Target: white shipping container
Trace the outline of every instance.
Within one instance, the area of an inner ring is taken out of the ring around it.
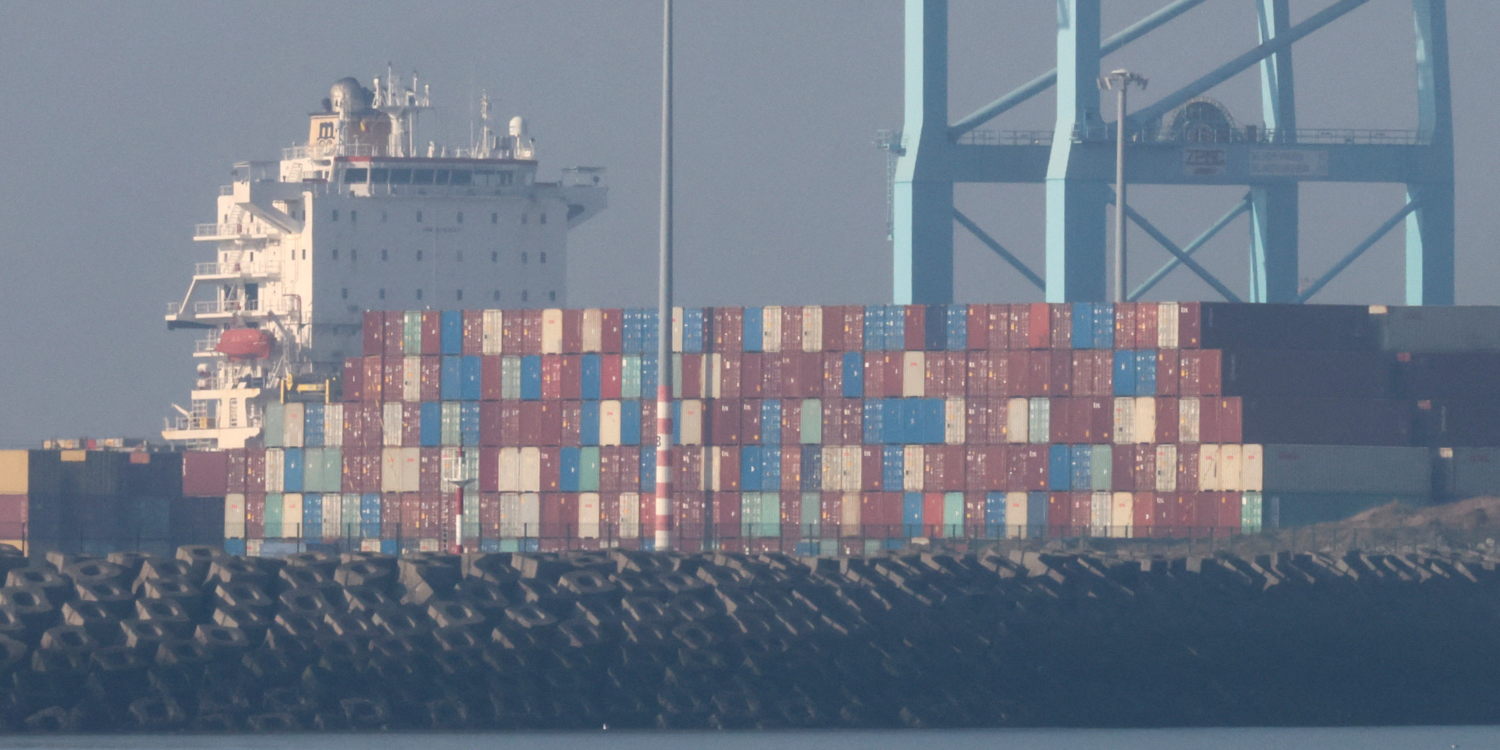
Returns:
[[[862,455],[862,446],[843,446],[842,451],[841,473],[844,491],[853,492],[862,490],[862,470],[863,466]]]
[[[522,493],[536,493],[541,491],[540,462],[540,450],[536,447],[522,447],[520,451],[520,484]]]
[[[839,446],[825,446],[821,448],[822,471],[821,476],[821,490],[828,492],[839,492],[851,489],[843,484],[843,469],[842,464],[843,448]],[[858,486],[850,491],[858,491]]]
[[[908,398],[920,398],[925,396],[926,371],[925,364],[925,353],[918,351],[908,351],[903,353],[902,378],[902,396]]]
[[[640,493],[626,492],[620,494],[619,505],[619,537],[624,538],[639,538],[640,524]]]
[[[823,322],[821,306],[804,306],[802,314],[802,350],[808,352],[816,352],[823,350],[822,329]]]
[[[966,423],[967,417],[965,399],[961,397],[949,397],[945,402],[944,443],[950,445],[961,445],[965,443],[966,437]]]
[[[1200,399],[1196,397],[1184,397],[1179,400],[1179,437],[1178,442],[1184,444],[1200,443]]]
[[[903,490],[909,492],[920,492],[924,489],[925,473],[925,451],[923,445],[908,445],[904,447],[903,466]]]
[[[521,492],[520,466],[520,448],[507,447],[499,449],[497,463],[497,492]]]
[[[581,318],[581,348],[583,352],[590,353],[602,352],[602,311],[597,308],[588,308],[583,311]]]
[[[305,448],[303,452],[304,457],[303,482],[302,488],[304,492],[319,493],[326,491],[325,487],[324,472],[325,467],[324,458],[324,450],[320,448]]]
[[[684,315],[682,307],[674,307],[672,310],[671,333],[671,351],[678,353],[683,352],[683,339]]]
[[[342,447],[343,428],[344,420],[342,403],[329,403],[324,406],[324,420],[325,424],[324,445],[328,447]]]
[[[342,500],[341,495],[333,493],[323,495],[321,508],[322,538],[336,538],[342,535]]]
[[[1029,399],[1027,407],[1023,412],[1027,414],[1028,439],[1031,444],[1046,444],[1050,442],[1050,399],[1043,397]]]
[[[1133,536],[1134,505],[1134,494],[1130,492],[1113,492],[1111,502],[1111,520],[1109,536],[1120,538],[1129,538]]]
[[[598,493],[580,493],[578,507],[578,537],[586,539],[596,539],[600,537],[601,514],[600,509],[600,497]]]
[[[1246,444],[1242,446],[1241,461],[1241,477],[1244,492],[1253,492],[1258,493],[1262,491],[1264,471],[1263,458],[1263,446],[1256,444]]]
[[[1134,408],[1134,437],[1133,442],[1139,444],[1148,444],[1155,443],[1156,427],[1156,397],[1136,397]]]
[[[279,493],[283,491],[284,483],[284,451],[279,448],[266,449],[265,462],[265,492],[270,493]]]
[[[294,538],[303,536],[304,522],[304,498],[302,493],[288,493],[283,495],[282,518],[282,528],[281,535],[285,538]]]
[[[341,510],[342,524],[336,535],[351,538],[360,538],[363,534],[363,529],[361,525],[361,496],[357,493],[346,493],[342,495]]]
[[[1006,441],[1012,443],[1026,443],[1030,441],[1029,432],[1029,401],[1024,398],[1010,398],[1006,403],[1006,413],[1005,417],[1006,431]]]
[[[291,448],[301,448],[304,444],[305,420],[305,405],[301,403],[286,403],[284,417],[284,446]]]
[[[1112,508],[1113,500],[1111,492],[1092,492],[1090,498],[1090,536],[1097,537],[1113,536],[1112,529]]]
[[[1180,314],[1178,302],[1163,302],[1158,304],[1157,340],[1156,349],[1179,349],[1179,318]],[[1150,348],[1143,345],[1142,348]]]
[[[762,317],[762,352],[779,352],[781,341],[781,306],[768,306],[763,308]]]
[[[563,313],[561,309],[543,309],[542,314],[542,354],[554,354],[562,352],[563,329]]]
[[[401,492],[403,484],[402,479],[403,468],[402,449],[388,447],[381,450],[381,493]]]
[[[1178,450],[1175,444],[1162,444],[1156,446],[1155,465],[1155,490],[1159,492],[1175,492],[1177,488]]]
[[[1201,444],[1199,448],[1198,487],[1199,492],[1222,492],[1221,460],[1220,453],[1221,446],[1216,444]]]
[[[402,391],[401,400],[410,403],[417,403],[421,401],[421,356],[407,356],[402,359]]]
[[[702,368],[706,380],[704,392],[712,399],[721,398],[722,390],[723,362],[721,353],[714,353],[706,355],[706,366]]]
[[[703,441],[703,426],[702,401],[694,399],[681,400],[680,412],[681,424],[679,429],[680,445],[701,445]]]
[[[246,535],[246,518],[245,495],[241,493],[231,493],[225,495],[224,504],[224,535],[226,539],[244,539]]]
[[[401,473],[401,492],[420,492],[420,448],[414,447],[399,448],[402,466]]]
[[[1225,444],[1220,447],[1220,492],[1244,492],[1243,477],[1242,446],[1235,444]]]
[[[521,400],[521,358],[517,356],[503,356],[501,362],[501,400]]]
[[[1118,397],[1113,399],[1113,443],[1118,444],[1129,444],[1135,442],[1135,399],[1131,397]]]
[[[859,535],[861,531],[861,514],[862,496],[857,492],[845,492],[841,498],[839,523],[841,527],[839,531],[841,536],[852,536]]]
[[[1006,492],[1005,499],[1006,506],[1005,517],[1005,537],[1016,538],[1024,537],[1028,523],[1028,492]]]
[[[600,403],[600,424],[599,445],[604,446],[617,446],[621,444],[622,419],[621,414],[621,402],[616,400],[605,400]]]
[[[387,402],[382,405],[382,444],[387,447],[400,447],[402,443],[403,431],[403,417],[404,411],[403,404],[398,402]]]
[[[482,342],[482,354],[487,355],[498,355],[503,353],[503,312],[499,310],[484,310],[482,316],[483,325]]]

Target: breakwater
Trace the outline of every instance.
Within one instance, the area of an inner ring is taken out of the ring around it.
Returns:
[[[184,547],[175,560],[120,553],[105,561],[52,557],[48,566],[0,556],[8,585],[0,591],[0,727],[6,732],[89,731],[236,731],[503,728],[693,728],[1284,725],[1494,722],[1500,576],[1489,548],[1384,554],[1358,552],[1135,559],[1130,552],[1055,554],[1034,550],[972,554],[919,553],[859,558],[797,558],[780,555],[605,553],[382,556],[302,554],[285,560],[232,557],[205,547]]]

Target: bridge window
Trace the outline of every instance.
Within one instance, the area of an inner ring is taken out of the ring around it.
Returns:
[[[423,223],[423,215],[422,211],[417,211],[415,217],[417,223]]]
[[[382,261],[388,261],[388,249],[381,249],[381,257]]]
[[[491,220],[491,224],[498,224],[498,213],[492,213]],[[226,224],[227,222],[227,215],[226,217]]]
[[[339,250],[335,248],[331,252],[332,260],[337,261],[339,254]]]
[[[347,300],[349,295],[348,294],[348,288],[341,288],[341,298]]]
[[[464,220],[464,215],[462,211],[456,213],[456,223],[462,224]]]
[[[547,214],[544,212],[540,214],[539,223],[542,224],[547,224]]]
[[[419,288],[416,291],[416,300],[423,300],[423,290]]]
[[[344,170],[344,182],[347,184],[362,184],[368,181],[370,171],[366,168],[351,168]]]
[[[456,292],[456,301],[463,301],[463,290],[459,288]]]
[[[418,250],[416,253],[416,261],[421,263],[424,254],[422,250]]]
[[[529,294],[527,290],[523,290],[521,297],[523,302],[528,301]]]
[[[453,170],[451,176],[451,184],[457,186],[468,185],[472,184],[472,172],[468,170]]]
[[[337,222],[339,218],[339,211],[335,209],[331,213],[331,221]]]
[[[498,302],[500,299],[500,292],[494,289],[492,297],[494,301]]]
[[[539,262],[543,264],[547,263],[547,259],[545,251],[539,251]]]
[[[498,251],[492,251],[491,257],[492,263],[498,262]]]
[[[378,298],[382,300],[386,299],[386,290],[382,287],[378,292]]]

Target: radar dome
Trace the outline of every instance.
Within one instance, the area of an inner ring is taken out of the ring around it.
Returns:
[[[346,77],[338,81],[332,86],[330,98],[334,111],[345,114],[360,112],[368,109],[373,99],[373,92],[363,87],[354,77]]]

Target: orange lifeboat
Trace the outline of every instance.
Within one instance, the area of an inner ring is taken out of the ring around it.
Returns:
[[[226,355],[235,360],[267,359],[270,355],[272,341],[270,334],[263,330],[247,328],[226,329],[221,335],[215,350]]]

